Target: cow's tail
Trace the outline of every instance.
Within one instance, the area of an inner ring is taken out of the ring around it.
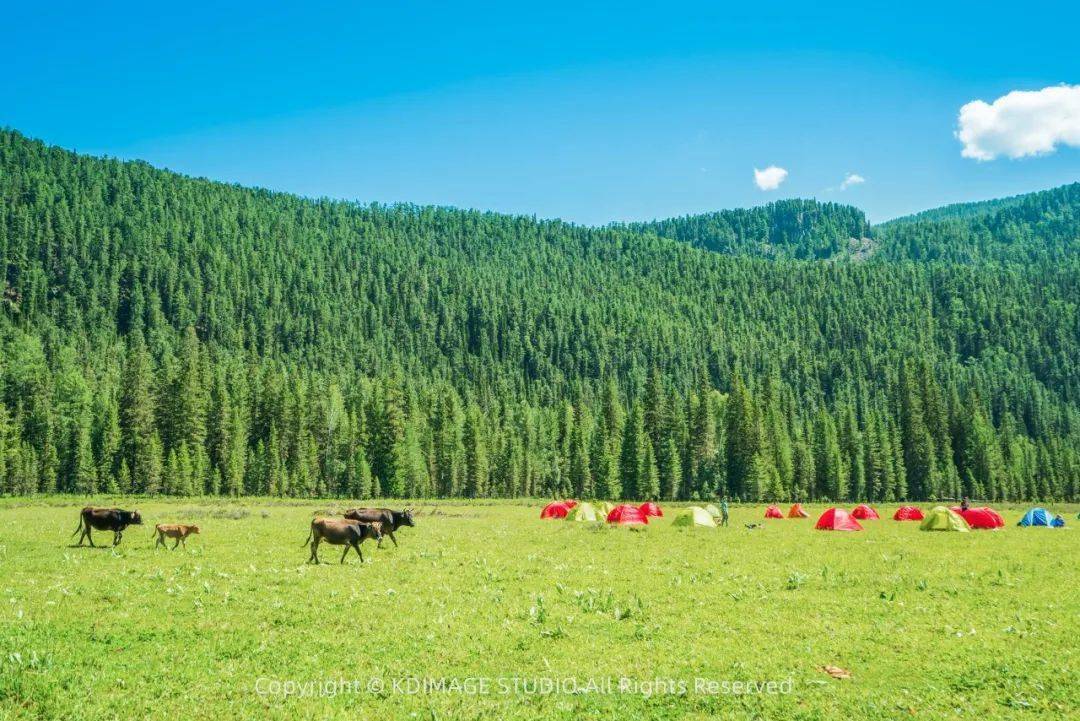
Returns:
[[[83,530],[84,523],[84,519],[82,514],[80,511],[79,521],[78,525],[72,535],[73,536],[77,534]]]
[[[307,539],[303,542],[302,547],[309,545],[313,537],[315,524],[314,519],[311,524],[311,525]]]

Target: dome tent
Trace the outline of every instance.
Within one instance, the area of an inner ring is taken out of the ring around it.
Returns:
[[[925,531],[947,531],[968,532],[969,528],[967,523],[962,516],[943,506],[937,506],[930,511],[920,525],[920,530]]]
[[[829,508],[820,516],[815,525],[815,529],[820,530],[853,531],[859,531],[863,530],[860,524],[847,511],[837,508]]]
[[[1039,507],[1035,507],[1026,512],[1022,519],[1018,522],[1017,526],[1033,526],[1050,527],[1052,522],[1053,516],[1045,509]]]
[[[612,511],[615,506],[612,503],[605,501],[594,504],[598,517],[602,519],[606,518],[608,514]]]
[[[676,515],[672,523],[672,527],[700,527],[715,528],[716,524],[712,516],[706,509],[696,506],[690,506],[679,511]]]
[[[599,515],[595,507],[590,503],[586,502],[582,502],[571,509],[567,515],[566,520],[584,522],[596,522],[602,520],[603,516]]]
[[[1056,528],[1060,528],[1065,526],[1065,522],[1063,518],[1059,516],[1055,516],[1051,522],[1051,526]]]
[[[657,503],[650,501],[643,503],[637,508],[646,516],[657,517],[661,517],[664,515],[662,509]]]
[[[561,502],[569,508],[567,509],[572,509],[578,505],[578,501],[571,499],[566,499]]]
[[[783,514],[779,508],[775,505],[771,505],[767,507],[765,514],[765,518],[777,518],[781,519],[784,518]]]
[[[648,518],[639,508],[627,504],[623,504],[615,507],[607,516],[606,520],[609,523],[620,525],[644,525],[648,524]]]
[[[918,507],[910,506],[902,506],[893,514],[893,520],[898,521],[919,521],[924,520],[924,514]]]
[[[540,515],[540,519],[563,519],[568,515],[570,508],[563,502],[553,502],[545,506]]]
[[[955,508],[950,510],[959,513],[972,529],[994,529],[1004,527],[1005,523],[1000,514],[988,507],[970,508],[966,511],[958,511]]]
[[[810,518],[809,514],[802,507],[801,503],[795,503],[790,507],[787,518]]]
[[[714,519],[720,517],[721,513],[719,509],[716,505],[712,504],[707,504],[704,508]]]
[[[875,509],[865,504],[860,504],[853,509],[851,513],[852,517],[861,520],[879,520],[879,515]]]

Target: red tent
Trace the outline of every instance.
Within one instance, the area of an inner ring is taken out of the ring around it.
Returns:
[[[778,518],[782,519],[784,517],[781,511],[776,505],[771,505],[767,507],[765,514],[765,518]]]
[[[650,501],[641,504],[638,508],[645,516],[661,517],[664,515],[662,510],[658,504]]]
[[[964,519],[972,529],[992,529],[1004,527],[1004,519],[995,511],[987,506],[980,508],[970,508],[966,511],[962,511],[955,509]]]
[[[553,518],[558,519],[562,519],[566,517],[570,509],[564,502],[553,502],[545,506],[540,515],[540,519],[549,519]]]
[[[875,509],[865,504],[860,504],[851,512],[851,516],[856,519],[863,520],[878,520],[879,516]]]
[[[648,523],[648,517],[638,508],[631,505],[624,504],[615,507],[607,516],[607,522],[622,525],[643,525]]]
[[[562,502],[568,509],[572,509],[578,505],[578,501],[571,499],[567,499]]]
[[[911,506],[903,506],[898,508],[893,517],[893,520],[900,521],[910,520],[913,521],[919,521],[924,520],[924,516],[922,512],[919,508]]]
[[[830,508],[821,515],[816,523],[815,528],[819,530],[858,531],[862,530],[861,526],[847,511],[837,508]]]
[[[791,507],[788,513],[788,518],[810,518],[809,514],[805,511],[799,503],[794,503]]]

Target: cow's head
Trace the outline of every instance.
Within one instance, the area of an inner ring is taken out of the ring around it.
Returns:
[[[411,508],[407,508],[402,511],[401,516],[401,524],[406,526],[413,527],[415,526],[413,516],[413,512]]]
[[[130,523],[137,525],[142,525],[143,522],[140,514],[137,510],[130,513]]]
[[[189,527],[191,533],[198,534],[200,533],[200,529],[198,525],[193,525]]]

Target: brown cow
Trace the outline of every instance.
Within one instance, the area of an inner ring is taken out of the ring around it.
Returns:
[[[176,540],[171,550],[174,550],[182,543],[186,546],[185,540],[188,535],[201,533],[198,525],[171,524],[157,524],[153,533],[157,535],[157,541],[155,545],[155,550],[158,545],[165,546],[165,536]]]
[[[345,518],[368,523],[378,522],[382,524],[382,530],[388,534],[396,547],[399,545],[393,533],[403,526],[414,527],[415,525],[413,518],[412,509],[408,508],[400,511],[384,508],[356,508],[347,510],[344,514]],[[381,548],[381,539],[376,547]]]
[[[90,541],[90,547],[96,547],[91,537],[91,528],[102,531],[111,530],[114,534],[113,547],[121,543],[123,531],[130,525],[142,525],[142,520],[138,511],[127,511],[116,508],[99,508],[88,506],[81,510],[79,526],[73,534],[82,532],[78,545],[82,547],[84,538]]]
[[[320,542],[325,541],[332,545],[346,545],[340,561],[342,565],[350,548],[354,548],[362,563],[363,559],[360,544],[369,537],[380,542],[382,538],[381,523],[365,523],[352,520],[346,520],[326,518],[316,518],[312,520],[308,539],[304,542],[306,546],[310,540],[311,550],[310,562],[320,563],[317,554],[317,550]]]

